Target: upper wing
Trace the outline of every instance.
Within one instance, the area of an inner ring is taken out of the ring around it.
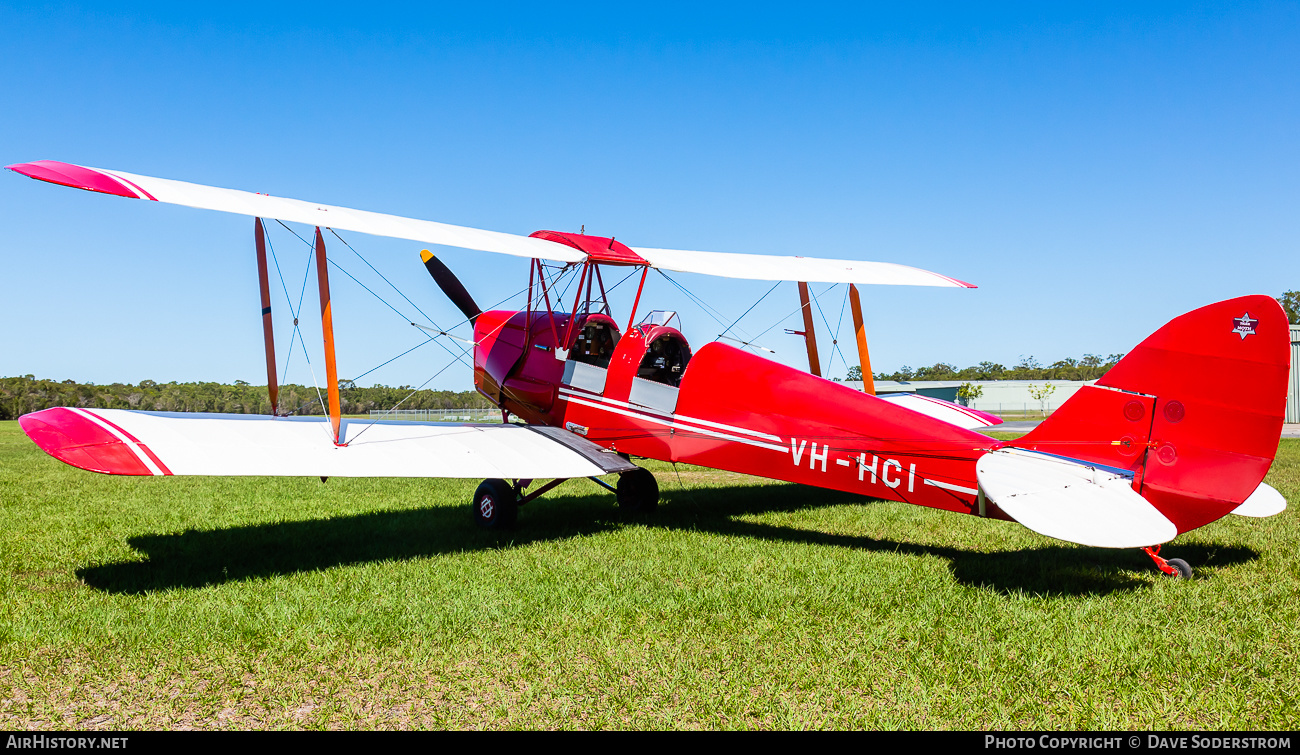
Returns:
[[[175,413],[99,409],[51,408],[20,417],[20,426],[45,452],[75,467],[101,473],[127,475],[331,476],[348,477],[427,477],[519,479],[591,477],[636,468],[616,454],[562,430],[514,425],[451,425],[397,421],[343,421],[341,432],[346,446],[335,446],[326,418],[280,418],[258,415]]]
[[[974,288],[974,285],[927,270],[891,263],[792,256],[782,256],[643,248],[632,247],[634,251],[648,261],[652,267],[678,271],[744,279],[888,285],[907,285]]]
[[[579,251],[547,240],[271,196],[264,194],[215,187],[50,161],[6,166],[11,170],[36,179],[91,191],[258,217],[263,217],[435,244],[566,262],[580,262],[586,256]]]
[[[136,198],[259,217],[264,217],[434,244],[565,262],[582,262],[589,252],[558,240],[503,233],[215,187],[51,161],[7,165],[10,170],[42,181],[129,198]],[[621,264],[643,264],[669,270],[748,279],[840,283],[939,286],[974,288],[971,284],[917,268],[888,263],[798,257],[656,249],[629,249],[633,254],[619,260]],[[579,238],[577,234],[550,234],[545,235]],[[605,263],[612,259],[606,254],[595,259]],[[616,243],[608,239],[611,250]]]

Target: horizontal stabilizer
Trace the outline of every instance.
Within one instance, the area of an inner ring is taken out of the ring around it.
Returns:
[[[1133,489],[1131,474],[1122,470],[1020,449],[1003,448],[983,455],[977,463],[977,475],[981,490],[1004,512],[1031,530],[1050,537],[1090,546],[1114,548],[1145,547],[1172,540],[1178,533],[1177,527]]]
[[[952,402],[918,394],[904,393],[880,394],[876,398],[889,401],[913,411],[935,418],[966,429],[980,430],[1000,424],[1004,421],[995,415],[968,408]]]
[[[343,420],[340,432],[344,446],[335,446],[328,419],[312,417],[273,417],[262,415],[177,413],[97,409],[52,408],[20,417],[20,426],[39,447],[61,461],[85,470],[117,475],[182,475],[493,478],[514,479],[590,477],[636,468],[621,457],[577,436],[557,437],[520,424],[447,424],[395,421]]]
[[[1285,510],[1287,503],[1281,493],[1266,483],[1260,483],[1256,490],[1240,505],[1230,513],[1253,518],[1264,518],[1273,516]]]

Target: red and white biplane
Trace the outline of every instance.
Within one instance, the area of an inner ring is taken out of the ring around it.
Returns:
[[[1262,482],[1276,454],[1284,416],[1289,362],[1289,324],[1277,301],[1263,295],[1230,299],[1178,316],[1132,350],[1094,386],[1085,386],[1037,428],[1017,440],[1001,442],[977,431],[1001,420],[955,404],[913,397],[892,401],[780,364],[716,340],[693,351],[680,331],[658,317],[636,320],[641,288],[624,328],[609,314],[601,268],[640,267],[642,287],[649,268],[802,284],[812,282],[973,287],[940,274],[888,263],[628,247],[612,238],[542,230],[526,237],[49,161],[7,166],[34,179],[112,195],[243,214],[255,220],[272,406],[276,388],[262,217],[316,226],[315,247],[325,340],[330,414],[325,418],[53,408],[22,416],[20,426],[45,452],[75,467],[112,475],[386,476],[484,478],[471,505],[477,523],[488,528],[512,526],[519,507],[567,479],[617,474],[616,501],[633,512],[654,509],[659,497],[655,478],[630,457],[683,462],[963,513],[1015,521],[1043,535],[1089,546],[1144,549],[1166,575],[1190,576],[1186,562],[1158,556],[1160,544],[1227,515],[1270,516],[1286,508],[1281,494]],[[442,262],[425,250],[425,267],[473,325],[474,385],[494,404],[527,424],[452,424],[341,419],[323,227],[530,258],[528,305],[517,311],[482,311]],[[568,313],[553,295],[542,261],[564,263],[578,279],[577,292]],[[855,288],[851,288],[861,348],[865,350]],[[1203,378],[1211,373],[1238,387],[1230,390]],[[528,493],[535,479],[553,480]]]

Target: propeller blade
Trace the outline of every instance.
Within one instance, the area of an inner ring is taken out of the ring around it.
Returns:
[[[422,250],[421,257],[429,273],[440,288],[465,316],[472,323],[482,311],[474,301],[463,285],[450,269],[428,250]]]

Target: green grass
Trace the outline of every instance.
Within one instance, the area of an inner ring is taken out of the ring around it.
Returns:
[[[654,517],[631,521],[591,482],[573,480],[521,511],[518,530],[506,536],[480,532],[466,506],[477,481],[152,478],[105,477],[75,470],[45,456],[7,421],[0,428],[0,728],[842,728],[1293,729],[1300,725],[1300,612],[1295,509],[1265,521],[1231,517],[1176,539],[1165,551],[1196,566],[1196,579],[1179,583],[1159,576],[1143,553],[1068,546],[1015,525],[694,468],[653,464],[665,499]],[[1269,478],[1291,501],[1300,493],[1300,441],[1287,440]]]

